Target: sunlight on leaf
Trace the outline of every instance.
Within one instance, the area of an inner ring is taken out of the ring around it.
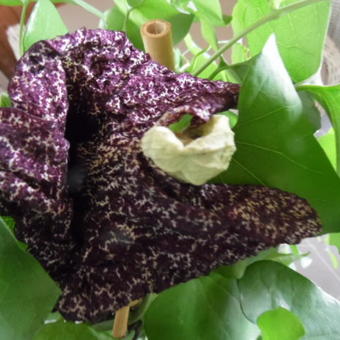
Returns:
[[[304,327],[298,317],[291,312],[284,308],[280,307],[276,309],[268,311],[259,316],[257,322],[261,330],[262,334],[262,340],[298,340],[302,338],[305,333]]]

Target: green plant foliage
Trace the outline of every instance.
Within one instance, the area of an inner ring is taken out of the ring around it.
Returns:
[[[143,43],[138,29],[147,21],[153,19],[163,19],[169,21],[172,25],[173,40],[176,45],[180,41],[185,37],[189,30],[193,21],[194,15],[190,14],[186,14],[178,11],[175,7],[170,5],[166,0],[144,0],[142,4],[131,11],[126,27],[128,36],[131,42],[139,49],[143,49]],[[128,9],[126,0],[115,0],[116,5],[121,13],[126,16]],[[112,23],[107,22],[105,26],[106,28],[111,29]]]
[[[7,93],[1,93],[0,96],[0,107],[10,107],[12,106],[10,97],[9,97]]]
[[[332,123],[335,135],[336,155],[336,159],[338,174],[340,174],[340,85],[332,86],[324,86],[304,85],[306,86],[301,86],[297,89],[305,91],[313,95],[316,100],[324,107],[328,114]]]
[[[99,26],[100,28],[113,30],[122,31],[124,27],[125,19],[125,15],[120,11],[118,7],[114,7],[104,12],[104,18],[100,21]]]
[[[262,314],[269,310],[274,310],[280,307],[288,309],[300,320],[304,327],[306,334],[305,339],[326,340],[335,340],[340,339],[340,327],[338,321],[340,317],[340,303],[319,288],[306,278],[285,266],[271,261],[263,261],[254,263],[247,268],[245,274],[239,281],[239,285],[241,299],[242,309],[248,319],[255,323]]]
[[[180,120],[176,122],[169,125],[169,127],[173,132],[178,133],[182,132],[190,126],[193,116],[189,114],[185,114]]]
[[[160,294],[152,304],[145,316],[145,329],[149,340],[208,340],[212,339],[217,340],[235,339],[240,340],[255,340],[259,332],[257,327],[246,319],[243,314],[239,303],[240,297],[236,280],[227,278],[214,272],[208,276],[202,277],[174,287]]]
[[[328,133],[318,138],[318,141],[323,149],[327,155],[334,169],[336,169],[336,158],[335,135],[333,127]]]
[[[134,8],[138,7],[145,1],[143,0],[127,0],[127,1],[129,5],[130,6]]]
[[[243,276],[246,269],[249,265],[256,262],[265,260],[269,260],[277,262],[288,266],[291,264],[307,255],[307,254],[282,253],[278,251],[279,250],[275,248],[271,248],[260,252],[258,255],[244,259],[232,265],[224,266],[219,267],[215,272],[227,277],[239,279]]]
[[[274,39],[271,39],[264,48],[263,53],[237,68],[243,79],[238,106],[239,112],[239,121],[234,129],[237,149],[230,167],[227,171],[219,176],[216,180],[228,183],[246,184],[260,184],[278,188],[298,195],[307,199],[318,212],[322,220],[325,232],[338,231],[340,226],[340,181],[324,152],[314,137],[315,128],[306,114],[302,101],[298,95],[284,67],[277,50]]]
[[[38,0],[30,17],[24,39],[24,49],[25,51],[29,49],[31,45],[40,40],[51,39],[57,37],[55,36],[66,34],[68,31],[58,11],[55,7],[50,0]]]
[[[0,339],[30,340],[43,323],[44,321],[53,308],[57,300],[59,294],[59,290],[48,275],[34,258],[20,249],[15,239],[9,230],[2,218],[0,218],[0,304]]]
[[[43,326],[34,338],[34,340],[113,340],[112,335],[108,332],[98,332],[94,330],[91,326],[84,324],[78,324],[62,321],[46,324],[44,327]],[[132,337],[121,339],[122,340],[132,340]]]
[[[299,319],[291,312],[284,308],[280,307],[277,309],[265,312],[258,318],[257,322],[261,330],[262,336],[262,340],[299,340],[304,336],[305,332],[304,328]]]
[[[225,26],[225,22],[222,11],[220,1],[218,0],[208,0],[210,1],[202,0],[193,0],[194,5],[196,6],[197,10],[194,14],[202,21],[209,23],[214,26]]]
[[[216,50],[218,49],[218,43],[216,33],[214,28],[209,22],[203,21],[201,23],[201,31],[202,35],[206,42],[208,42],[209,46]]]
[[[22,1],[20,0],[0,0],[0,5],[7,6],[18,6],[22,5]]]
[[[287,14],[276,20],[265,24],[247,35],[250,51],[253,56],[259,53],[270,35],[275,33],[277,38],[279,50],[285,64],[293,80],[298,82],[308,78],[319,70],[322,57],[322,49],[327,31],[330,9],[330,1],[324,0],[297,10],[291,13]],[[233,16],[232,25],[236,35],[274,10],[272,4],[267,0],[238,0],[233,12]],[[300,1],[301,0],[285,0],[281,2],[281,7]]]
[[[208,54],[206,49],[202,50],[196,43],[192,38],[190,34],[189,34],[185,37],[184,41],[188,49],[193,55],[193,57],[189,66],[185,71],[191,73],[193,73],[203,65],[210,57],[210,55]],[[212,62],[200,75],[201,78],[209,78],[211,74],[215,72],[218,68],[219,67],[216,62]]]

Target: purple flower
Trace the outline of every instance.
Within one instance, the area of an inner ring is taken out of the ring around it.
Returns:
[[[195,124],[204,123],[213,114],[236,105],[238,85],[195,78],[188,74],[177,74],[151,61],[148,55],[134,48],[123,33],[101,30],[80,30],[73,34],[35,44],[19,62],[9,88],[14,108],[0,108],[0,213],[15,216],[17,237],[27,243],[29,251],[36,257],[64,290],[57,307],[67,319],[96,322],[110,318],[115,310],[150,292],[159,292],[171,286],[208,273],[219,265],[231,263],[283,242],[294,243],[319,231],[319,218],[306,201],[292,194],[262,186],[209,185],[195,186],[179,182],[156,167],[142,154],[140,142],[145,132],[156,124],[169,125],[187,111],[194,115]]]

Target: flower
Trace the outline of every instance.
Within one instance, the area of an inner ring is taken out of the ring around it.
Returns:
[[[236,150],[234,139],[234,134],[229,125],[229,119],[222,115],[215,115],[206,123],[201,125],[197,128],[190,128],[177,135],[168,128],[163,126],[154,126],[145,133],[141,141],[142,148],[144,155],[150,157],[156,165],[170,175],[182,181],[196,185],[202,185],[228,168],[232,156]]]
[[[80,30],[72,34],[36,43],[19,61],[9,89],[14,108],[0,108],[0,213],[15,216],[17,237],[28,244],[28,249],[41,263],[60,285],[63,292],[56,308],[68,319],[97,322],[110,318],[115,310],[150,292],[159,292],[171,286],[208,273],[219,265],[232,263],[266,248],[283,242],[294,243],[319,231],[320,226],[318,216],[303,198],[273,188],[245,185],[207,185],[196,186],[180,182],[159,169],[152,161],[144,156],[141,147],[141,138],[153,125],[167,126],[188,112],[194,116],[193,124],[199,125],[209,120],[210,116],[235,105],[239,89],[238,85],[195,78],[188,74],[177,74],[150,60],[149,56],[134,48],[123,33],[101,30]]]

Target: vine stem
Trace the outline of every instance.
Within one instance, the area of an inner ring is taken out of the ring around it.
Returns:
[[[25,23],[29,1],[23,1],[23,2],[20,19],[19,39],[19,45],[20,55],[23,55],[24,51],[24,39]]]
[[[82,0],[72,0],[71,4],[75,4],[81,7],[90,13],[91,13],[96,16],[102,19],[104,19],[104,13],[99,10],[93,6],[86,2]]]
[[[273,9],[273,11],[268,15],[262,18],[251,25],[243,31],[236,35],[227,43],[223,46],[208,60],[192,75],[197,76],[203,71],[214,61],[218,58],[227,50],[231,47],[238,41],[244,37],[249,33],[253,31],[259,27],[269,22],[277,19],[284,15],[296,10],[315,3],[320,2],[325,0],[305,0],[287,6],[282,8],[277,9]]]

